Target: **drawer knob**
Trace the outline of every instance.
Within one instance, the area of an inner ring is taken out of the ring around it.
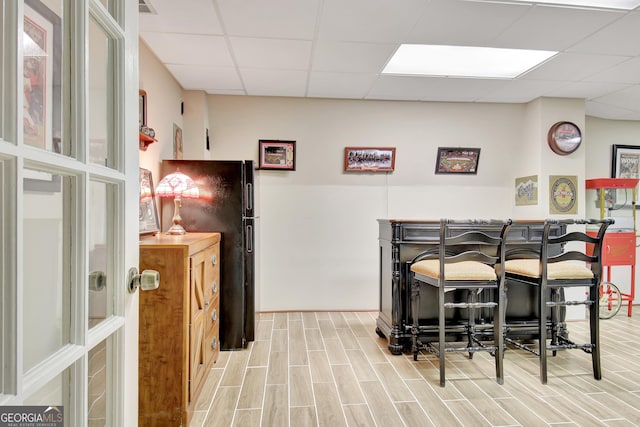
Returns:
[[[217,319],[217,310],[215,309],[212,310],[211,318],[214,323]]]
[[[217,263],[217,255],[215,254],[211,256],[211,262],[214,267]]]
[[[214,280],[211,285],[211,290],[213,294],[217,293],[217,281]]]
[[[214,336],[211,343],[211,348],[214,350],[216,350],[217,346],[217,337]]]

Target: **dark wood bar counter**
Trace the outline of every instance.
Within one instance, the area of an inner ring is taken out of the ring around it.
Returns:
[[[439,243],[439,220],[417,220],[379,219],[379,299],[380,303],[376,331],[382,337],[387,338],[389,351],[394,354],[400,354],[410,346],[411,335],[405,326],[413,324],[410,309],[409,283],[407,283],[407,262],[421,252],[429,250],[437,252]],[[506,311],[507,337],[518,338],[532,333],[535,329],[537,314],[537,299],[533,287],[515,283],[507,283],[508,302]],[[543,222],[515,222],[507,237],[508,248],[526,248],[534,250],[538,249],[542,240]],[[437,289],[425,289],[424,300],[433,299],[434,305],[425,304],[418,315],[421,323],[437,322]],[[460,224],[459,229],[460,233],[472,228],[481,229],[489,234],[499,235],[503,222],[479,220],[477,224]],[[491,324],[491,313],[480,314],[481,320]],[[557,233],[564,232],[564,226],[558,226]],[[427,293],[433,292],[432,297]]]

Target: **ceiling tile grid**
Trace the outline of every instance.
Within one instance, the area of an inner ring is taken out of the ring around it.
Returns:
[[[585,98],[587,113],[596,117],[640,121],[640,11],[562,7],[526,2],[470,0],[208,0],[147,0],[158,14],[140,14],[140,36],[183,88],[221,94],[425,101],[523,103],[542,96]],[[553,50],[559,53],[534,69],[512,80],[381,75],[383,68],[401,43],[413,43]]]

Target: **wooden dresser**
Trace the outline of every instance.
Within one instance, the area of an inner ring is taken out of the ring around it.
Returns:
[[[188,233],[181,236],[160,235],[140,240],[140,271],[147,269],[157,270],[160,274],[159,289],[140,292],[139,317],[139,426],[188,426],[196,401],[207,375],[219,352],[220,250],[221,233]]]

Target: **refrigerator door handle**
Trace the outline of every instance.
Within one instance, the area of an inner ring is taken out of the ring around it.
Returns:
[[[246,193],[247,206],[247,210],[253,210],[253,184],[251,183],[247,183],[246,185],[246,189],[247,195]]]
[[[252,253],[253,251],[253,226],[251,225],[247,225],[246,227],[245,240],[245,245],[247,253]]]

